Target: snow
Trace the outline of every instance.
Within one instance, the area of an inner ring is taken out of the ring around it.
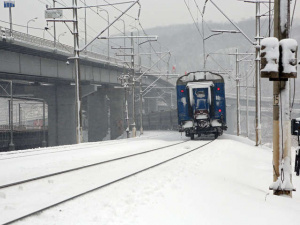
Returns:
[[[292,39],[284,39],[280,41],[280,45],[282,48],[282,59],[283,69],[283,73],[297,73],[297,68],[296,70],[297,65],[297,61],[296,57],[297,51],[297,47],[298,45],[296,40]]]
[[[217,121],[219,120],[213,120],[211,123],[212,127],[219,127],[223,125],[219,122]]]
[[[189,128],[193,127],[193,121],[185,121],[182,127],[185,128]]]
[[[185,156],[152,169],[52,208],[14,224],[28,224],[32,225],[61,224],[148,225],[158,224],[171,225],[183,224],[196,225],[202,224],[217,225],[228,225],[237,224],[250,225],[269,224],[276,225],[287,224],[294,225],[299,224],[300,204],[300,192],[293,192],[293,198],[274,196],[268,187],[272,181],[272,150],[265,147],[254,147],[255,143],[245,138],[228,135],[224,135],[210,144]],[[127,140],[109,141],[97,143],[91,143],[39,150],[39,154],[45,151],[53,152],[51,154],[35,156],[28,156],[37,153],[33,150],[24,153],[8,154],[1,154],[0,177],[15,170],[20,170],[8,177],[19,178],[25,174],[30,174],[37,170],[41,173],[46,169],[54,169],[65,165],[67,161],[72,166],[89,161],[103,159],[140,151],[154,147],[176,143],[182,140],[189,140],[178,132],[156,132],[145,132],[145,136]],[[86,175],[85,182],[99,182],[91,179],[97,177],[100,182],[103,178],[108,179],[120,173],[125,173],[123,168],[130,169],[141,167],[149,161],[155,161],[179,151],[188,150],[208,142],[204,140],[194,140],[173,148],[164,153],[154,154],[150,156],[140,156],[135,159],[125,160],[120,164],[108,164],[93,175],[90,170]],[[19,202],[14,205],[2,205],[8,198],[4,190],[0,189],[0,205],[1,219],[9,214],[14,215],[17,207],[32,206],[40,202],[36,193],[30,193],[28,202]],[[294,186],[300,188],[300,178],[293,175]],[[11,166],[2,159],[9,157],[16,157],[21,155],[25,157],[9,160]],[[62,180],[61,184],[72,182],[76,178],[75,174],[70,180]],[[18,187],[16,192],[25,192],[28,187]],[[47,184],[52,187],[56,187],[57,180],[51,178],[54,182]],[[74,190],[59,191],[57,195],[63,195]],[[87,184],[83,182],[79,185],[71,188],[75,189],[83,187]],[[37,164],[29,164],[33,159]],[[117,166],[122,166],[119,170]]]
[[[277,38],[273,37],[268,37],[270,38],[265,38],[261,41],[261,45],[264,47],[266,47],[261,50],[261,54],[265,53],[265,57],[267,61],[267,63],[265,67],[260,71],[265,72],[278,72],[279,53],[279,42]]]
[[[208,115],[206,114],[199,114],[201,115],[197,115],[195,119],[199,120],[202,119],[208,119]]]
[[[184,107],[186,107],[187,102],[186,97],[182,97],[181,99],[181,103],[182,102]]]

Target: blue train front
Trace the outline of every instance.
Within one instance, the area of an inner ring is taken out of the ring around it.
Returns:
[[[226,112],[225,89],[224,80],[221,75],[215,73],[198,71],[189,73],[181,77],[177,81],[177,101],[178,117],[179,131],[187,133],[185,135],[194,139],[195,135],[199,136],[204,135],[213,134],[215,138],[223,134],[223,131],[227,129],[226,120]]]

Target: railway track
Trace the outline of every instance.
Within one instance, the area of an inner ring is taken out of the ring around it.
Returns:
[[[0,219],[0,223],[9,224],[25,218],[40,212],[71,200],[121,181],[146,171],[152,169],[176,159],[206,146],[214,141],[201,142],[189,141],[189,140],[138,153],[112,159],[94,164],[87,165],[82,167],[75,168],[57,173],[49,174],[45,176],[37,177],[0,186],[0,193],[3,191],[13,194],[14,190],[20,189],[29,189],[34,187],[40,191],[37,195],[45,198],[44,193],[49,193],[49,190],[42,190],[43,187],[48,186],[53,189],[52,184],[54,183],[59,186],[63,186],[62,190],[69,190],[68,188],[77,186],[73,184],[67,184],[67,181],[74,179],[71,177],[76,177],[77,182],[90,183],[81,189],[59,198],[55,198],[48,197],[49,201],[42,204],[37,208],[23,209],[18,214],[8,218]],[[103,178],[103,181],[99,182],[90,182],[99,178],[99,176],[105,176],[105,172],[102,171],[110,172],[109,178]],[[24,196],[17,198],[19,201],[25,201]],[[140,160],[146,155],[148,160]],[[87,176],[89,173],[90,179],[82,178]],[[186,147],[187,143],[193,146]],[[134,163],[134,168],[129,168],[133,165]],[[96,174],[94,179],[92,174]],[[202,145],[198,146],[200,142]]]
[[[76,167],[71,169],[65,170],[58,172],[36,177],[28,179],[22,180],[15,182],[2,185],[0,185],[0,190],[4,188],[11,187],[18,185],[19,185],[30,182],[55,176],[62,174],[69,173],[78,170],[80,170],[95,166],[111,162],[128,158],[140,155],[145,154],[156,151],[175,146],[189,141],[187,140],[178,143],[153,149],[146,151],[141,152],[120,157],[115,158],[108,160],[90,164],[83,166]]]
[[[49,147],[48,147],[46,153],[43,148],[27,150],[23,150],[10,152],[0,153],[0,156],[3,156],[3,158],[0,158],[0,161],[5,160],[17,158],[27,157],[39,155],[44,155],[49,154],[66,152],[71,151],[82,150],[82,146],[80,145],[72,147],[72,149],[64,149],[68,147],[68,144],[67,146]],[[126,143],[133,141],[135,141],[135,139],[124,139],[122,140],[113,140],[101,142],[100,146],[99,143],[100,142],[84,143],[84,145],[85,149],[92,148],[96,146],[99,147],[104,147],[114,145],[118,145]],[[146,139],[149,139],[157,137],[159,135],[151,135],[153,136],[139,137],[140,140]]]

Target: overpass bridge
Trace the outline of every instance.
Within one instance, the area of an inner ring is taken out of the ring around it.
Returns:
[[[54,46],[54,42],[19,32],[13,30],[11,38],[8,29],[0,27],[1,31],[0,44],[0,79],[13,80],[13,96],[28,96],[45,100],[48,106],[48,146],[72,144],[76,143],[75,114],[75,105],[74,66],[72,61],[68,61],[68,57],[73,56],[73,48],[69,46],[58,43]],[[131,71],[126,64],[119,59],[87,51],[81,54],[80,63],[80,67],[82,95],[82,107],[85,120],[84,119],[88,141],[98,141],[103,139],[107,133],[109,125],[111,128],[111,138],[114,139],[124,132],[124,89],[115,87],[120,85],[118,77]],[[143,85],[148,85],[153,83],[157,78],[157,76],[152,76],[153,73],[157,74],[157,71],[150,71],[147,67],[141,66],[135,68],[137,75],[146,71],[147,79],[143,79]],[[145,99],[145,103],[150,112],[157,108],[156,101],[150,99]],[[157,82],[156,87],[170,87],[173,85],[166,79],[161,79]],[[132,97],[129,97],[129,107],[132,107]],[[8,94],[2,89],[0,95],[3,96]],[[0,81],[3,87],[5,83]]]

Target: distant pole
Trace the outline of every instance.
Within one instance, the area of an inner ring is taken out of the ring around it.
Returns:
[[[273,180],[274,182],[280,179],[290,179],[290,183],[292,183],[292,176],[290,171],[286,171],[284,167],[291,166],[291,133],[290,129],[291,125],[290,117],[289,104],[289,86],[286,81],[273,81],[273,97],[274,101],[273,106],[273,171]],[[290,27],[290,0],[275,0],[274,11],[274,36],[281,40],[289,37]],[[273,195],[292,195],[292,191],[280,190],[275,190]],[[279,77],[281,77],[282,73],[281,59],[279,59]],[[287,176],[289,172],[290,172],[290,176],[288,178]]]
[[[140,78],[140,84],[139,82],[140,90],[140,135],[144,134],[143,133],[143,97],[142,93],[143,95],[142,86],[142,78]]]
[[[19,126],[23,125],[22,124],[21,119],[21,113],[22,115],[21,110],[21,103],[19,103]]]
[[[84,19],[85,35],[85,45],[87,45],[87,13],[86,4],[86,0],[84,0],[84,6],[85,4],[84,13],[85,16]]]
[[[45,101],[43,101],[43,136],[42,147],[46,147],[47,146],[46,137],[46,133],[45,135],[46,130],[45,125],[46,120],[45,119]]]
[[[136,133],[135,118],[135,79],[134,56],[134,47],[133,32],[131,32],[131,60],[132,78],[132,121],[133,119],[132,128],[132,137],[136,137]]]
[[[239,72],[239,68],[238,49],[236,49],[236,97],[237,103],[236,101],[237,107],[237,136],[240,136],[240,83]]]
[[[109,45],[110,47],[110,40],[109,42],[110,38],[108,38],[107,39],[107,45],[108,49],[107,47],[108,55],[108,61],[110,57],[110,50]],[[108,11],[104,9],[101,9],[100,12],[102,11],[106,12],[107,16],[107,21],[109,27],[110,22],[109,15]],[[110,29],[108,26],[107,33],[108,37],[110,36]]]
[[[249,137],[249,106],[248,91],[248,78],[247,73],[245,78],[246,80],[246,137]]]
[[[81,98],[81,94],[80,79],[80,75],[79,54],[79,38],[78,21],[77,4],[77,0],[72,0],[73,10],[73,25],[74,45],[74,56],[75,76],[75,114],[76,120],[75,118],[76,124],[76,136],[77,144],[82,142],[82,119]]]
[[[56,46],[56,24],[54,20],[53,26],[53,30],[54,34],[53,33],[54,41],[54,49]],[[57,0],[53,0],[53,8],[55,8],[55,4]]]
[[[13,139],[13,83],[14,82],[10,81],[10,94],[9,109],[9,113],[10,117],[9,115],[10,131],[10,140],[9,149],[10,151],[15,150],[15,147]]]
[[[127,138],[129,138],[129,128],[130,130],[129,125],[130,127],[129,121],[128,108],[127,93],[127,89],[125,86],[125,107],[126,119],[127,129],[126,127]]]
[[[257,2],[256,5],[256,38],[255,36],[256,42],[256,56],[255,60],[256,68],[255,83],[256,83],[255,87],[256,95],[255,94],[256,102],[255,122],[256,136],[256,146],[262,145],[261,144],[261,100],[260,73],[260,2]]]
[[[10,6],[9,9],[9,14],[10,28],[10,37],[14,36],[13,35],[12,19],[12,11]]]

